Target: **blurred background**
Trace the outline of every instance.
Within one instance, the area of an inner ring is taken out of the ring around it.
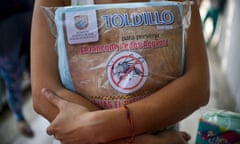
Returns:
[[[209,104],[193,113],[192,115],[180,122],[180,129],[189,132],[192,137],[190,144],[194,144],[198,126],[199,119],[203,113],[204,110],[213,109],[218,109],[240,113],[240,63],[239,56],[240,50],[239,45],[240,29],[239,25],[240,21],[240,15],[239,17],[240,10],[238,6],[240,7],[240,0],[226,0],[225,5],[221,4],[222,11],[218,13],[214,13],[213,17],[209,17],[205,19],[210,9],[213,5],[209,4],[211,0],[202,0],[200,7],[199,7],[203,23],[203,30],[207,47],[210,68],[211,80],[211,95]],[[16,127],[16,120],[7,103],[5,91],[6,87],[4,84],[3,78],[0,77],[0,96],[2,103],[1,102],[0,121],[0,144],[51,144],[55,143],[52,137],[51,137],[46,134],[46,127],[48,126],[48,122],[33,111],[32,102],[30,79],[27,69],[23,74],[23,80],[21,85],[23,102],[23,109],[26,119],[34,133],[33,137],[24,136]],[[219,2],[222,0],[216,0]],[[0,18],[0,24],[2,21]],[[2,40],[3,34],[0,41]]]

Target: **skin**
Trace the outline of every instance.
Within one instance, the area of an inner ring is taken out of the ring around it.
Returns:
[[[96,136],[92,138],[95,141],[89,141],[87,138],[89,133],[93,133],[91,128],[89,129],[85,127],[78,127],[81,125],[81,117],[86,117],[85,114],[89,115],[88,111],[89,110],[84,107],[79,106],[78,104],[72,103],[62,99],[62,98],[55,94],[54,92],[44,88],[42,92],[50,102],[58,108],[60,112],[52,123],[51,126],[48,127],[47,132],[50,135],[54,135],[56,139],[60,140],[62,143],[67,144],[91,143],[95,144],[96,142],[95,143]],[[134,142],[131,144],[166,144],[166,143],[171,141],[171,144],[184,144],[188,142],[186,141],[189,141],[191,137],[185,132],[180,132],[173,130],[168,130],[157,134],[159,135],[141,134],[136,136]],[[115,140],[110,141],[112,142],[106,142],[109,144],[126,144],[129,140],[130,142],[131,138],[121,138],[123,139]],[[70,120],[67,114],[67,113],[71,113],[70,114],[74,113],[74,115],[71,115],[71,119],[75,119],[71,123],[67,123],[65,122]],[[88,125],[86,120],[84,125]],[[77,125],[79,130],[75,130]],[[80,118],[76,113],[81,115],[81,116]],[[87,116],[87,118],[91,117],[92,116]],[[78,136],[81,135],[82,139]],[[61,126],[57,125],[61,124]],[[68,132],[65,130],[69,130]]]
[[[60,81],[57,63],[57,54],[54,47],[55,43],[55,39],[50,31],[46,20],[41,10],[40,6],[63,6],[63,2],[59,0],[36,0],[33,17],[31,43],[31,78],[33,101],[33,106],[35,111],[47,119],[51,123],[47,130],[48,135],[54,135],[65,144],[72,143],[94,144],[97,143],[117,143],[123,141],[125,142],[132,134],[125,116],[125,112],[120,108],[101,110],[93,104],[83,97],[64,88]],[[134,131],[137,136],[135,141],[141,140],[151,143],[160,143],[167,136],[158,137],[150,135],[143,135],[143,133],[150,130],[163,128],[178,122],[191,114],[200,107],[208,103],[209,97],[209,72],[208,61],[201,26],[201,22],[197,4],[193,5],[191,25],[188,31],[188,40],[186,44],[185,74],[150,96],[142,100],[128,105],[133,119],[135,128]],[[186,143],[181,137],[171,137],[170,135],[171,140],[175,139],[181,143]],[[110,0],[98,0],[94,3],[110,3]]]

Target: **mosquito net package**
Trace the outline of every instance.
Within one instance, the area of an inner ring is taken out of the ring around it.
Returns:
[[[62,82],[65,87],[85,97],[95,104],[102,108],[112,108],[131,103],[153,94],[172,81],[184,74],[185,43],[186,39],[185,33],[190,24],[191,4],[189,1],[183,2],[174,2],[163,1],[159,2],[103,4],[49,8],[43,8],[50,22],[52,20],[51,29],[56,38],[56,44],[59,60],[59,70]]]

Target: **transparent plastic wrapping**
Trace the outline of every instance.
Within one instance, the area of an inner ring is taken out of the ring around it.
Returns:
[[[80,94],[102,108],[112,108],[131,103],[141,99],[154,93],[172,81],[184,74],[185,42],[186,37],[185,33],[189,26],[191,15],[191,1],[181,2],[174,2],[163,1],[159,2],[128,3],[74,6],[53,8],[43,7],[44,11],[49,22],[53,33],[56,37],[56,42],[59,59],[59,69],[62,82],[65,87]]]
[[[202,111],[202,115],[199,122],[198,130],[196,140],[196,144],[223,144],[221,143],[228,144],[233,144],[237,142],[240,142],[240,113],[233,112],[231,111],[227,111],[216,109],[210,109]]]

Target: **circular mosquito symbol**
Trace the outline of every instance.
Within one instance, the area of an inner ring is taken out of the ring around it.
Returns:
[[[113,88],[122,93],[126,93],[127,94],[132,93],[140,89],[145,83],[147,79],[148,73],[148,66],[146,61],[143,56],[135,52],[129,51],[123,51],[113,56],[111,60],[109,61],[107,69],[107,76],[110,83]]]

